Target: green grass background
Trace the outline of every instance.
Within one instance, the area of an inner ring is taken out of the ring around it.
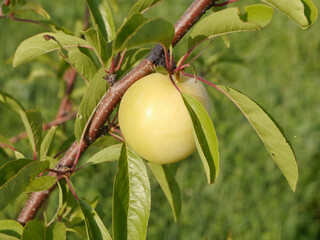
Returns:
[[[320,238],[320,97],[319,93],[320,85],[320,22],[318,21],[310,30],[304,31],[286,16],[275,10],[274,18],[270,25],[260,32],[237,33],[229,37],[231,46],[228,50],[220,40],[215,41],[197,61],[196,68],[204,77],[216,83],[229,85],[245,93],[265,108],[278,122],[283,128],[295,151],[299,167],[299,179],[296,192],[291,191],[286,181],[256,134],[245,119],[232,103],[218,92],[212,89],[208,89],[212,98],[212,118],[218,135],[221,161],[221,172],[215,185],[208,185],[201,163],[196,154],[181,163],[175,174],[181,189],[183,206],[179,222],[175,223],[169,206],[160,188],[150,173],[152,185],[152,206],[147,239],[302,239],[311,240]],[[22,103],[26,109],[39,106],[46,123],[55,117],[61,95],[61,81],[56,76],[55,66],[47,66],[38,62],[25,64],[13,69],[10,63],[12,55],[20,42],[36,33],[46,31],[41,27],[5,19],[0,19],[0,89],[12,95]],[[79,195],[90,200],[100,197],[97,210],[108,228],[111,229],[111,199],[113,180],[117,165],[113,163],[89,168],[79,172],[71,178]],[[36,1],[41,3],[54,20],[72,30],[80,25],[84,10],[84,2],[77,0],[70,7],[70,1],[65,0],[47,1]],[[191,1],[179,0],[166,0],[150,11],[146,16],[161,16],[175,22]],[[24,130],[19,119],[7,109],[0,106],[0,134],[10,137],[18,134]],[[26,195],[19,198],[0,213],[0,219],[15,218],[23,205]],[[114,17],[118,27],[133,1],[120,0],[120,8]],[[182,41],[175,50],[176,58],[180,57],[187,49]],[[55,193],[46,208],[49,215],[54,211]],[[226,60],[216,64],[213,59],[220,54],[224,54]],[[23,141],[18,143],[18,147],[25,148],[27,144]],[[66,126],[68,132],[72,132],[72,122]],[[72,235],[70,239],[78,239],[78,236]],[[33,74],[40,74],[34,79]],[[252,4],[258,1],[247,1]],[[318,9],[320,4],[315,0]],[[83,84],[79,78],[79,85]]]

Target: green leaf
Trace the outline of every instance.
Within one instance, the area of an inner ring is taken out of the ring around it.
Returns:
[[[3,144],[8,146],[13,147],[13,145],[8,138],[4,137],[5,136],[0,135],[0,144]]]
[[[105,24],[108,36],[108,41],[110,42],[114,40],[116,35],[115,27],[113,19],[112,13],[107,0],[103,0],[100,6],[99,5],[99,9]]]
[[[32,11],[36,13],[45,18],[50,19],[50,15],[42,8],[40,4],[33,2],[28,2],[18,9],[19,10],[14,13],[19,13],[25,11]]]
[[[146,10],[147,10],[154,5],[163,0],[138,0],[133,6],[130,11],[128,15],[129,16],[130,16],[136,13],[142,13]]]
[[[88,5],[93,19],[94,25],[99,29],[102,34],[103,38],[108,42],[111,41],[114,37],[115,32],[114,25],[110,9],[108,4],[106,0],[87,0]],[[112,35],[108,36],[108,34],[109,33]]]
[[[86,92],[82,99],[79,107],[75,124],[75,128],[74,130],[77,141],[80,142],[83,132],[90,121],[91,117],[95,110],[102,97],[103,97],[107,89],[107,81],[102,78],[107,74],[104,72],[104,68],[101,68],[95,75],[90,83],[89,87],[88,87]]]
[[[40,148],[40,160],[44,160],[47,155],[48,152],[50,147],[55,134],[57,129],[57,126],[53,126],[47,133],[43,139]]]
[[[222,86],[218,86],[221,92],[225,94],[240,110],[250,123],[259,136],[274,160],[280,169],[287,180],[292,190],[295,191],[296,185],[298,178],[298,168],[295,157],[294,153],[288,140],[286,139],[279,126],[268,113],[252,100],[242,93],[229,87]]]
[[[24,159],[20,159],[14,160],[8,162],[2,166],[1,165],[0,172],[2,173],[4,172],[7,174],[3,178],[1,173],[2,181],[5,180],[5,182],[1,183],[0,190],[0,211],[9,203],[21,194],[29,184],[37,175],[45,170],[49,167],[49,161],[35,161]],[[19,167],[11,165],[16,163]]]
[[[36,192],[46,190],[53,186],[56,182],[58,180],[54,177],[50,176],[43,176],[41,177],[35,178],[34,180],[30,182],[30,184],[26,187],[27,188],[23,191],[28,193],[32,192]]]
[[[314,3],[310,0],[301,0],[304,6],[304,13],[308,20],[309,26],[307,28],[314,24],[317,19],[318,15],[318,11]]]
[[[37,109],[33,110],[29,110],[25,112],[20,112],[20,115],[26,130],[33,155],[36,156],[37,151],[40,151],[40,147],[42,139],[42,119],[40,111]]]
[[[311,26],[315,21],[317,17],[318,13],[316,8],[314,4],[311,0],[263,0],[278,9],[293,20],[304,29],[305,29]]]
[[[181,197],[180,190],[179,186],[171,172],[168,166],[166,165],[152,163],[148,162],[149,166],[151,170],[156,178],[162,189],[172,209],[173,214],[175,222],[176,221],[178,221],[180,215],[181,209]]]
[[[44,223],[44,222],[37,220],[30,220],[25,226],[23,231],[21,240],[42,240],[45,238],[46,232],[46,227]]]
[[[57,50],[61,50],[61,46],[66,49],[74,48],[80,46],[87,46],[89,45],[87,41],[78,37],[77,37],[60,32],[56,33],[50,32],[45,32],[36,35],[25,40],[20,44],[15,53],[13,61],[13,68],[25,62],[29,61],[38,56]],[[49,36],[54,37],[57,41],[52,39],[48,40],[45,39],[44,36]]]
[[[71,64],[76,71],[85,79],[90,82],[97,71],[96,65],[94,63],[91,59],[90,57],[89,57],[85,54],[81,52],[77,49],[72,49],[68,51],[68,58]]]
[[[93,155],[93,156],[86,161],[86,164],[91,165],[99,164],[101,163],[115,161],[119,159],[121,148],[122,144],[115,144],[117,145],[112,145],[107,147]]]
[[[173,25],[169,22],[165,20],[157,18],[149,20],[140,14],[135,14],[130,17],[127,20],[122,26],[119,31],[117,35],[116,39],[114,43],[114,51],[121,51],[127,48],[132,48],[140,46],[145,44],[156,43],[161,43],[167,47],[171,44],[174,34],[174,29]]]
[[[86,150],[82,155],[81,153],[80,161],[84,161],[85,162],[87,161],[100,151],[105,149],[106,148],[116,144],[120,141],[111,136],[107,135],[102,137],[101,137],[94,141]],[[118,159],[117,157],[116,161]]]
[[[0,103],[4,105],[6,107],[18,114],[25,111],[22,105],[11,96],[5,93],[0,90]]]
[[[120,69],[117,72],[117,77],[119,77],[119,78],[125,73],[136,63],[141,59],[147,55],[150,51],[150,49],[148,48],[139,48],[135,49],[131,49],[126,51],[125,56]]]
[[[0,220],[0,239],[6,240],[15,239],[21,239],[21,235],[23,231],[23,227],[19,222],[12,220]]]
[[[115,178],[113,194],[113,211],[112,215],[113,231],[113,239],[130,239],[137,240],[146,238],[147,228],[150,211],[151,200],[150,185],[147,173],[147,170],[143,160],[131,150],[127,148],[125,144],[123,144],[118,164],[118,171]]]
[[[67,236],[66,228],[65,224],[62,222],[55,222],[48,227],[46,237],[45,239],[48,240],[66,240],[66,234]]]
[[[193,123],[194,135],[195,140],[198,151],[207,175],[208,183],[214,183],[218,175],[219,171],[219,161],[218,142],[215,130],[210,118],[204,107],[193,97],[185,93],[182,93],[183,100],[188,110]]]
[[[77,199],[83,213],[86,227],[87,235],[87,239],[92,240],[111,240],[111,238],[108,231],[101,220],[96,211],[85,201],[81,199]]]
[[[45,226],[44,222],[37,220],[32,220],[28,222],[24,228],[21,240],[65,240],[66,238],[66,228],[63,222],[57,222],[49,226],[49,227]]]
[[[273,13],[273,8],[263,5],[254,5],[245,7],[245,14],[240,14],[238,8],[229,8],[216,12],[211,13],[211,14],[198,22],[195,26],[190,34],[188,41],[188,46],[189,48],[193,46],[197,43],[205,39],[212,38],[216,36],[237,32],[245,31],[249,31],[260,30],[264,27],[271,21]]]

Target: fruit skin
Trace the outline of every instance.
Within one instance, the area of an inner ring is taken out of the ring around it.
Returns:
[[[154,73],[142,78],[131,86],[124,95],[119,108],[119,125],[126,142],[134,151],[147,160],[151,162],[163,164],[171,163],[182,160],[194,152],[196,148],[193,136],[193,131],[192,122],[181,95],[171,82],[169,76],[158,73]],[[205,108],[208,112],[210,108],[210,104],[207,92],[201,82],[189,77],[181,76],[179,82],[175,81],[181,91],[189,94],[196,98]]]

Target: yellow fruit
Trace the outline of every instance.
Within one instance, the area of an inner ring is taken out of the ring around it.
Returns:
[[[151,162],[163,164],[171,163],[182,160],[195,151],[195,142],[193,137],[192,122],[187,109],[180,94],[170,80],[169,75],[163,75],[158,73],[154,73],[142,78],[131,86],[124,95],[119,107],[119,125],[126,142],[134,151],[147,160]],[[182,75],[180,79],[176,84],[181,90],[193,96],[209,111],[210,104],[206,90],[200,81]]]

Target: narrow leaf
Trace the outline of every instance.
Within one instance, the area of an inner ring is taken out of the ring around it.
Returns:
[[[195,45],[196,43],[208,38],[212,38],[216,36],[237,32],[244,31],[249,31],[260,30],[264,27],[271,21],[273,13],[273,8],[263,5],[253,5],[245,8],[245,14],[240,14],[238,8],[230,8],[224,9],[220,11],[211,13],[210,15],[201,20],[197,23],[192,31],[188,40],[188,46],[189,48]]]
[[[4,235],[1,236],[0,234],[0,239],[6,240],[11,238],[12,236],[12,239],[21,239],[21,235],[23,231],[23,227],[19,222],[12,220],[0,220],[0,233]]]
[[[95,154],[85,162],[87,163],[85,164],[92,165],[98,164],[106,162],[116,161],[119,159],[121,147],[121,144],[117,144],[115,145],[109,146],[100,151]]]
[[[18,9],[19,10],[14,12],[17,13],[19,13],[25,11],[32,11],[36,13],[45,18],[50,19],[50,16],[46,10],[42,8],[43,7],[39,4],[34,2],[28,2]]]
[[[178,221],[180,215],[181,209],[181,197],[180,190],[179,186],[167,165],[158,164],[152,163],[148,163],[151,170],[156,178],[164,193],[172,209],[173,214],[175,222],[176,221]]]
[[[182,93],[183,100],[188,110],[193,123],[194,133],[195,142],[207,176],[208,183],[214,183],[218,175],[219,171],[219,163],[218,142],[215,130],[210,118],[204,107],[193,97],[185,93]]]
[[[113,19],[112,13],[107,0],[103,0],[101,3],[101,5],[99,7],[100,12],[102,17],[107,31],[108,37],[108,41],[110,42],[114,40],[116,35],[115,27]]]
[[[304,29],[305,29],[311,26],[315,21],[317,17],[318,13],[316,8],[314,4],[311,0],[263,0],[278,9],[286,15],[292,19]]]
[[[107,89],[107,81],[102,78],[106,75],[103,68],[101,68],[95,75],[90,83],[90,84],[85,94],[82,99],[79,107],[75,124],[75,136],[78,142],[80,142],[82,134],[85,129],[91,118],[91,116],[94,112],[94,111],[101,99],[104,95]]]
[[[111,238],[108,231],[101,220],[96,211],[85,201],[79,198],[78,202],[82,210],[84,217],[86,227],[87,235],[87,239],[92,240],[111,240]]]
[[[35,161],[23,159],[18,160],[14,160],[7,163],[2,166],[0,170],[6,167],[6,165],[12,162],[23,165],[23,164],[27,164],[17,172],[11,172],[9,175],[10,178],[6,177],[6,182],[0,186],[0,211],[9,203],[21,194],[33,179],[40,173],[49,167],[49,161]],[[12,168],[16,171],[15,167]]]
[[[101,64],[107,63],[109,59],[112,55],[111,51],[112,47],[108,45],[112,45],[110,44],[112,43],[108,44],[106,41],[102,36],[101,32],[95,29],[87,29],[89,30],[83,32],[83,35],[84,33],[86,39],[93,49],[95,53],[99,59]]]
[[[174,34],[174,29],[173,25],[169,22],[165,20],[157,18],[148,20],[143,15],[139,14],[134,14],[126,21],[119,31],[117,35],[116,39],[114,43],[114,50],[119,51],[123,50],[127,48],[132,48],[140,46],[145,44],[156,43],[161,43],[167,47],[171,44]]]
[[[94,63],[91,59],[90,57],[76,49],[72,49],[68,51],[68,58],[71,64],[76,71],[85,79],[90,82],[97,71],[96,65]]]
[[[110,18],[112,18],[113,17],[109,15],[112,13],[105,8],[109,5],[108,4],[105,0],[87,0],[87,3],[89,7],[93,20],[94,24],[101,32],[103,37],[107,42],[111,40],[109,39],[108,38],[108,33],[107,29],[112,32],[110,25]]]
[[[48,152],[51,145],[51,143],[54,137],[55,133],[57,129],[57,126],[53,126],[47,133],[43,139],[40,148],[40,160],[44,160],[47,155]]]
[[[24,192],[31,193],[29,192],[34,192],[46,190],[53,186],[56,182],[58,180],[54,177],[50,176],[43,176],[41,177],[36,178],[32,181],[31,181],[29,185],[28,185],[24,191]]]
[[[106,136],[99,138],[90,145],[86,151],[82,154],[81,153],[80,161],[82,161],[86,162],[90,159],[95,155],[107,148],[117,144],[119,143],[119,140],[118,140],[111,136],[107,135]],[[106,159],[110,158],[107,160],[105,161],[114,161],[110,159],[111,158],[110,157],[106,156]],[[118,160],[118,158],[120,154],[120,150],[119,149],[119,154],[115,160]],[[107,155],[109,155],[108,152]]]
[[[0,90],[0,104],[4,105],[4,106],[18,114],[22,111],[23,112],[25,111],[22,105],[11,96],[5,93]]]
[[[287,180],[292,190],[295,191],[296,185],[298,178],[298,168],[295,157],[294,153],[289,142],[285,137],[282,131],[279,126],[267,112],[263,109],[256,103],[248,97],[242,93],[229,87],[221,86],[216,87],[229,98],[240,110],[250,123],[259,136],[262,141]]]
[[[138,240],[146,238],[148,219],[149,219],[151,199],[149,178],[148,180],[147,170],[143,160],[139,156],[129,149],[123,144],[118,164],[118,171],[115,178],[113,196],[113,211],[112,215],[113,231],[113,239],[127,239]]]
[[[129,16],[130,16],[136,13],[141,13],[146,10],[148,9],[159,2],[163,0],[138,0],[133,6],[130,11],[128,15]]]
[[[24,125],[27,133],[30,146],[35,157],[38,151],[40,151],[40,147],[42,139],[42,119],[40,111],[37,109],[33,110],[29,110],[25,112],[20,112],[20,115]]]
[[[56,50],[60,50],[62,45],[63,48],[68,49],[80,46],[89,46],[88,42],[81,38],[70,35],[60,32],[56,33],[50,32],[44,32],[46,33],[41,33],[27,39],[22,42],[17,49],[14,56],[13,63],[13,68],[23,63],[31,60],[36,57]],[[46,36],[54,37],[57,41],[52,39],[46,40],[45,37]]]

